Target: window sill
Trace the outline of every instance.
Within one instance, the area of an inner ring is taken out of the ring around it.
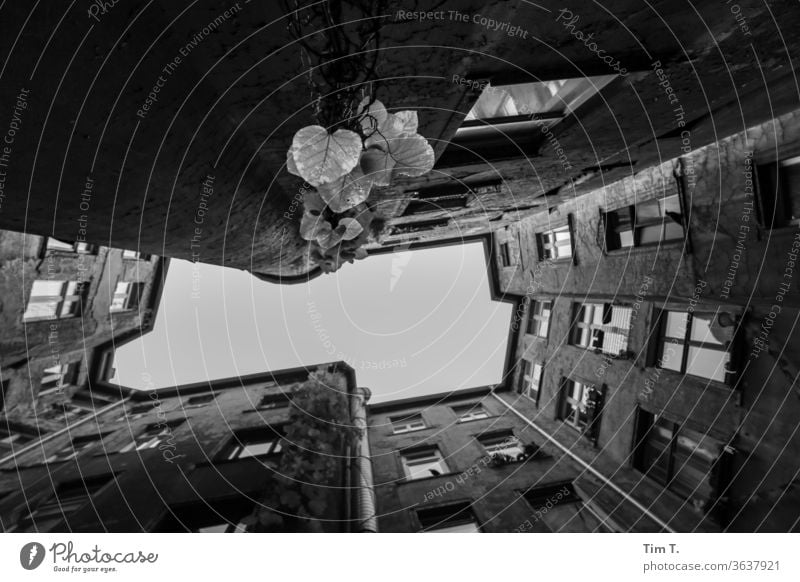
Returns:
[[[702,384],[704,388],[708,388],[727,393],[737,393],[741,392],[733,386],[727,383],[687,373],[683,373],[673,370],[665,368],[660,368],[651,364],[648,368],[655,370],[660,370],[662,374],[665,373],[676,378],[686,378],[693,382]]]
[[[495,415],[491,415],[486,417],[482,418],[471,419],[463,421],[458,420],[455,424],[467,424],[480,421],[483,420],[490,420],[499,418],[501,416]]]
[[[416,429],[400,431],[401,432],[395,432],[393,431],[388,434],[391,436],[401,436],[431,429],[436,427],[430,426],[425,427]]]
[[[685,243],[685,239],[677,239],[675,240],[663,241],[660,243],[650,243],[642,245],[611,250],[606,250],[606,256],[611,257],[644,254],[650,254],[656,252],[671,250],[686,247],[686,254],[689,254],[689,246]]]
[[[454,472],[450,472],[439,475],[414,479],[410,479],[407,477],[405,477],[398,482],[398,485],[423,482],[429,481],[435,479],[439,479],[447,477],[452,477],[457,476],[462,474],[462,472]]]

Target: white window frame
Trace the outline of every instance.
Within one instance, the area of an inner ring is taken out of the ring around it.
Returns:
[[[134,305],[132,299],[132,292],[135,287],[139,287],[141,284],[135,281],[117,281],[114,293],[109,309],[109,313],[117,313],[134,310],[138,308],[141,297],[141,291],[139,291]]]
[[[457,423],[463,423],[490,418],[490,414],[486,410],[481,403],[469,404],[453,406],[452,411],[458,416]]]
[[[631,307],[615,305],[608,303],[577,302],[573,303],[573,327],[571,331],[570,344],[589,350],[599,350],[605,354],[617,356],[625,354],[628,350],[630,331],[630,322],[634,311]],[[608,323],[603,323],[608,311]],[[596,321],[598,313],[600,321]]]
[[[48,320],[63,319],[76,316],[80,310],[82,299],[82,285],[79,281],[38,279],[33,282],[26,309],[23,315],[23,321],[27,322]],[[49,308],[47,313],[36,312],[35,306],[44,304]],[[58,286],[58,293],[54,292]]]
[[[532,299],[529,304],[529,309],[528,320],[526,330],[527,334],[542,338],[547,338],[549,333],[549,328],[550,320],[552,316],[553,304],[553,300],[542,300]]]
[[[541,232],[536,235],[540,253],[539,257],[540,261],[553,261],[573,259],[574,253],[572,230],[568,222],[567,224]],[[566,233],[566,238],[562,237]]]
[[[449,473],[449,469],[438,447],[433,447],[414,451],[401,453],[401,459],[406,480],[410,481],[414,480],[418,480],[430,477],[439,476]],[[438,475],[431,474],[427,475],[422,473],[424,471],[430,473],[432,470],[436,470]]]
[[[529,360],[523,358],[522,383],[522,393],[527,397],[534,401],[538,405],[542,384],[544,365],[540,363]]]
[[[403,434],[420,430],[424,430],[427,426],[420,412],[416,414],[390,417],[389,420],[392,426],[393,434]]]
[[[594,386],[577,380],[566,378],[562,387],[563,393],[563,412],[562,419],[565,423],[579,431],[583,431],[588,424],[588,420],[582,420],[581,417],[586,415],[589,401],[590,390]]]
[[[225,460],[235,460],[240,459],[270,456],[280,454],[283,448],[282,443],[282,435],[276,434],[255,435],[251,437],[246,434],[235,435],[229,450],[225,456]]]

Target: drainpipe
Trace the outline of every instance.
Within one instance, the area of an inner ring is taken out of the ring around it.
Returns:
[[[622,489],[559,442],[525,416],[519,412],[511,405],[502,398],[493,390],[491,394],[510,411],[543,436],[551,443],[579,464],[587,471],[602,481],[606,485],[622,496],[626,500],[654,521],[666,531],[670,533],[677,533],[674,529],[651,511],[640,503],[627,492]]]
[[[128,396],[120,400],[112,403],[103,408],[97,410],[92,414],[84,417],[55,432],[46,435],[35,441],[17,449],[0,459],[0,466],[1,466],[21,455],[22,455],[76,428],[93,420],[109,411],[126,403],[132,397]]]
[[[360,437],[354,447],[355,459],[352,480],[356,489],[356,519],[357,523],[355,531],[373,533],[377,532],[376,506],[369,444],[366,411],[366,404],[372,394],[368,388],[357,387],[351,400],[351,415],[355,428],[360,431]]]

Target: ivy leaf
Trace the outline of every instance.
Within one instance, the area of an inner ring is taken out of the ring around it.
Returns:
[[[354,207],[363,202],[368,198],[373,182],[370,177],[364,175],[360,168],[355,168],[352,172],[338,179],[334,182],[320,186],[318,191],[323,200],[327,203],[331,210],[336,213],[341,213]]]
[[[362,247],[358,247],[354,252],[354,256],[356,260],[361,260],[366,259],[368,255],[367,250]]]
[[[364,229],[363,227],[357,219],[348,217],[340,219],[337,229],[344,226],[343,240],[351,240],[357,237]]]
[[[313,190],[306,190],[303,196],[303,201],[305,210],[314,214],[314,212],[321,213],[324,211],[326,204],[317,191]]]
[[[322,217],[319,211],[311,210],[306,210],[302,217],[300,227],[300,234],[303,239],[309,241],[328,236],[332,231],[332,227],[330,223]]]
[[[396,163],[394,170],[399,175],[415,177],[420,176],[430,171],[433,167],[435,160],[433,149],[425,138],[417,134],[413,135],[394,139],[390,142],[390,148],[391,156],[395,159]]]
[[[340,129],[331,135],[322,126],[314,125],[300,129],[294,136],[291,151],[294,162],[299,175],[311,185],[317,187],[334,181],[347,174],[357,166],[362,149],[361,137],[354,132],[348,130]]]
[[[360,162],[360,168],[362,172],[372,180],[376,186],[388,186],[391,182],[391,172],[396,164],[395,160],[385,151],[378,146],[374,146],[369,148],[362,154]]]

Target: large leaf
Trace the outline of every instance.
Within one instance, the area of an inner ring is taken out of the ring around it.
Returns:
[[[298,174],[310,184],[316,187],[332,182],[347,174],[357,166],[362,149],[361,137],[354,132],[348,130],[340,129],[331,135],[321,126],[315,126],[304,127],[296,133],[293,140],[291,151]]]
[[[370,136],[385,124],[388,114],[384,106],[379,100],[371,101],[371,97],[365,97],[359,105],[357,113],[360,117],[360,123],[362,130],[366,136]]]
[[[430,171],[433,167],[435,160],[433,149],[424,137],[416,134],[415,135],[398,138],[391,140],[389,144],[391,155],[397,163],[394,170],[399,175],[415,177],[420,176]]]
[[[357,237],[364,230],[363,227],[357,219],[346,217],[339,220],[337,227],[337,231],[340,227],[344,227],[343,240],[351,240]]]
[[[371,178],[364,175],[360,168],[355,168],[353,171],[332,183],[323,185],[318,188],[319,193],[333,212],[341,213],[352,208],[365,201],[368,197],[373,184]]]
[[[379,147],[370,147],[362,154],[360,162],[360,168],[364,175],[370,178],[376,186],[388,186],[391,181],[391,172],[397,162],[387,153]]]
[[[306,209],[301,219],[300,232],[302,238],[309,241],[327,237],[332,231],[332,227],[330,223],[324,219],[318,211],[310,210]]]

